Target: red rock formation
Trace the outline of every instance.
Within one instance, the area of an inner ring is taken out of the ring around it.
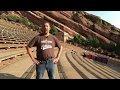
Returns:
[[[41,25],[43,20],[47,20],[49,21],[56,26],[62,30],[68,33],[72,36],[73,36],[79,33],[85,37],[82,38],[88,37],[90,34],[97,37],[100,40],[107,43],[115,42],[119,42],[120,44],[120,35],[118,32],[117,34],[113,32],[111,32],[108,30],[100,26],[99,25],[88,20],[85,16],[93,18],[94,20],[97,19],[100,21],[102,21],[99,23],[103,23],[101,22],[104,21],[104,23],[107,23],[103,20],[100,20],[100,18],[96,16],[89,14],[91,15],[84,13],[86,12],[81,12],[76,14],[75,15],[73,11],[40,11],[42,12],[38,11],[31,11],[33,12],[29,11],[0,11],[0,14],[4,13],[7,14],[11,14],[16,15],[18,14],[19,16],[26,17],[31,21],[36,24],[39,25]],[[119,32],[120,32],[120,30],[117,28],[115,28],[112,24],[111,27],[109,23],[106,24],[109,24],[108,29],[115,29]]]
[[[71,28],[77,32],[81,33],[83,36],[88,37],[89,35],[90,34],[97,37],[99,39],[103,41],[104,42],[109,43],[113,41],[110,41],[110,40],[95,32],[91,30],[85,26],[79,23],[75,22],[72,20],[57,12],[53,11],[42,11],[43,13],[58,21]]]

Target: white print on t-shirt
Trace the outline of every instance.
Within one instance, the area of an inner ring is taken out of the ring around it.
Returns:
[[[41,49],[44,50],[50,48],[52,48],[52,41],[48,41],[47,39],[43,40],[41,42]]]

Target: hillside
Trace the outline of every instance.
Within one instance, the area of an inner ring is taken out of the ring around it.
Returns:
[[[120,29],[117,28],[110,24],[110,23],[103,20],[99,17],[82,11],[0,11],[0,79],[35,79],[36,77],[36,69],[35,71],[36,66],[31,60],[26,49],[26,47],[30,40],[41,32],[41,26],[44,20],[45,20],[49,21],[51,25],[51,29],[50,33],[54,35],[59,39],[62,46],[63,46],[63,50],[59,59],[58,64],[56,64],[55,69],[55,74],[56,79],[120,79],[120,39],[119,41],[120,35]],[[31,48],[31,49],[35,57],[36,57],[36,47]],[[44,79],[48,79],[47,71],[45,71]],[[56,57],[58,50],[57,46],[55,49],[54,47],[55,55]]]
[[[49,21],[52,25],[56,25],[55,26],[59,31],[59,33],[55,35],[59,38],[59,39],[66,42],[67,40],[72,38],[78,34],[80,34],[84,40],[87,40],[90,36],[90,35],[95,37],[96,38],[101,42],[105,43],[103,44],[112,44],[110,48],[109,46],[108,49],[113,48],[112,46],[114,45],[116,47],[117,45],[117,49],[119,49],[120,39],[120,29],[116,27],[108,22],[105,22],[107,21],[101,19],[100,17],[87,13],[83,11],[0,11],[0,15],[3,19],[4,16],[14,16],[26,18],[28,21],[33,23],[34,24],[39,25],[37,26],[41,27],[43,21],[45,20]],[[66,37],[64,33],[64,32],[66,32]],[[119,53],[119,50],[116,52]],[[66,40],[62,39],[65,38]],[[104,46],[106,47],[108,45]]]
[[[42,12],[38,11],[31,11],[33,12],[29,11],[1,11],[0,14],[2,15],[6,14],[7,15],[16,15],[20,17],[26,17],[28,19],[32,22],[40,26],[42,21],[45,19],[46,20],[48,20],[53,24],[62,30],[70,34],[70,35],[74,35],[78,33],[79,33],[83,36],[87,38],[89,34],[90,34],[96,37],[100,40],[107,43],[115,42],[119,42],[120,44],[120,29],[119,29],[112,25],[110,23],[103,20],[99,17],[82,11],[40,11]]]

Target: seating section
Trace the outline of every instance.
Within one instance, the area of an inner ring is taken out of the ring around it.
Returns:
[[[109,59],[107,63],[107,64],[102,62],[98,60],[99,61],[95,61],[94,58],[90,57],[91,56],[87,57],[83,57],[82,55],[85,50],[81,49],[82,48],[77,47],[67,44],[64,45],[68,47],[64,47],[64,46],[63,44],[64,49],[61,57],[59,62],[61,67],[62,68],[59,69],[60,68],[58,68],[62,74],[64,79],[120,79],[120,67],[115,65],[112,65],[113,63],[110,64],[111,61],[114,61]],[[99,55],[99,58],[103,58],[104,57]],[[60,69],[63,69],[61,70],[60,70]],[[106,58],[107,60],[107,57]]]
[[[0,57],[0,61],[10,58],[11,58],[18,55],[25,53],[26,53],[25,47],[30,40],[36,35],[39,34],[39,33],[30,29],[30,30],[26,28],[19,25],[16,25],[14,22],[14,24],[8,21],[2,20],[0,20],[0,49],[1,53],[0,54],[2,54]],[[6,50],[6,52],[10,50],[8,49],[11,49],[11,52],[13,49],[13,52],[10,53],[10,52],[4,56],[4,53],[1,52],[4,50]],[[14,52],[15,49],[19,51]],[[18,48],[21,48],[21,50],[16,49]],[[23,52],[22,50],[21,52],[22,48],[24,48]]]
[[[0,40],[16,41],[21,42],[27,42],[37,34],[39,33],[34,31],[33,31],[26,29],[25,29],[21,27],[16,25],[8,24],[8,22],[4,22],[4,23],[2,22],[4,21],[0,22]]]
[[[56,79],[120,79],[120,60],[114,60],[108,57],[95,53],[87,52],[83,49],[79,47],[65,43],[62,43],[63,49],[62,54],[58,63],[57,65],[56,63],[56,69],[55,75],[56,73]],[[5,69],[0,70],[0,73],[7,73],[5,72],[15,75],[20,78],[23,78],[30,79],[28,78],[35,79],[36,74],[35,71],[35,67],[30,59],[30,58],[28,55],[25,47],[30,40],[39,33],[37,31],[33,31],[24,27],[19,26],[15,24],[8,22],[9,21],[0,20],[0,62],[4,61],[11,58],[15,58],[18,56],[22,56],[17,58],[21,59],[21,60],[12,66]],[[45,72],[45,74],[44,78],[47,79],[48,79],[47,72]],[[57,55],[58,50],[59,49],[55,48],[55,55]],[[35,54],[36,48],[33,48],[34,56]],[[15,66],[19,66],[21,68],[14,68]],[[17,72],[17,71],[21,71],[22,72]],[[3,78],[1,75],[0,78]],[[22,65],[23,67],[20,66]],[[5,76],[4,77],[5,78],[6,78]],[[9,78],[8,76],[7,78]],[[17,70],[14,70],[15,69]]]
[[[108,58],[101,55],[95,54],[91,53],[93,54],[84,52],[83,54],[82,52],[82,56],[85,57],[90,58],[88,59],[93,59],[93,60],[101,62],[107,64],[108,60]]]

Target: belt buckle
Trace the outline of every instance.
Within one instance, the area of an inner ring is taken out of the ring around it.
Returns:
[[[51,60],[52,58],[53,57],[49,57],[48,59],[47,57],[47,60]]]

